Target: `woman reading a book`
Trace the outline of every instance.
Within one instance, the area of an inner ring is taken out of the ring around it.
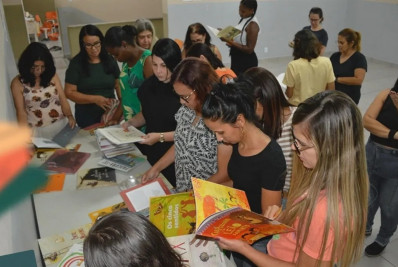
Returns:
[[[207,97],[204,103],[202,112],[205,124],[215,133],[219,142],[232,145],[233,151],[230,159],[228,163],[228,174],[233,183],[233,187],[245,191],[251,210],[262,215],[268,207],[281,204],[281,194],[284,184],[286,173],[286,163],[281,148],[276,141],[262,131],[257,125],[258,120],[255,113],[255,98],[248,91],[247,87],[251,86],[251,84],[244,82],[229,84],[218,84],[214,86],[212,91]],[[234,253],[234,259],[237,266],[255,266],[248,263],[246,259],[240,255]],[[266,239],[253,244],[255,247],[264,251]]]
[[[80,52],[71,60],[65,75],[65,93],[68,98],[75,103],[75,114],[77,123],[79,127],[84,128],[97,123],[114,121],[113,124],[117,123],[121,115],[121,110],[107,121],[101,119],[103,114],[111,110],[115,103],[115,92],[120,100],[119,76],[120,72],[116,62],[107,52],[102,46],[104,39],[102,32],[95,25],[85,25],[80,29],[79,38]]]
[[[241,18],[238,25],[234,27],[238,29],[242,32],[232,40],[224,38],[221,38],[222,41],[226,42],[226,45],[230,47],[231,65],[231,69],[239,76],[243,72],[249,68],[258,66],[258,59],[254,51],[257,41],[258,35],[260,31],[259,22],[255,16],[257,8],[257,0],[241,0],[239,8],[239,14]]]
[[[141,103],[141,111],[122,125],[126,130],[130,124],[137,128],[146,125],[146,134],[141,144],[145,144],[149,146],[142,146],[142,152],[146,155],[150,164],[153,165],[162,157],[173,144],[174,138],[174,131],[176,127],[176,121],[174,117],[181,105],[178,97],[173,90],[173,86],[170,82],[172,74],[175,68],[181,60],[181,52],[178,45],[172,40],[168,38],[163,38],[158,41],[153,48],[152,55],[152,66],[154,75],[147,79],[140,87],[138,91],[138,97]],[[175,188],[176,182],[174,164],[171,164],[161,172]]]
[[[21,55],[18,64],[19,75],[14,78],[11,83],[11,90],[15,106],[18,123],[24,125],[32,127],[33,131],[33,136],[47,138],[51,139],[68,124],[72,129],[76,123],[71,111],[70,106],[66,98],[59,78],[57,74],[52,55],[46,46],[40,43],[34,42],[27,46]]]
[[[257,251],[241,240],[232,240],[220,238],[218,242],[222,248],[239,252],[245,256],[258,266],[301,266],[305,267],[318,266],[332,266],[337,263],[343,267],[349,267],[362,256],[362,247],[365,235],[368,195],[368,181],[366,171],[363,129],[361,113],[352,100],[344,94],[336,91],[324,91],[308,99],[299,105],[293,117],[293,125],[292,134],[294,141],[291,148],[296,151],[293,171],[295,178],[292,182],[286,209],[277,220],[295,228],[297,232],[275,235],[267,246],[268,254]],[[266,211],[265,216],[274,219],[277,206],[273,206]]]
[[[180,100],[181,106],[175,116],[177,124],[174,136],[174,144],[159,161],[154,164],[152,168],[143,175],[142,181],[145,182],[158,177],[159,173],[175,161],[176,179],[176,188],[178,192],[186,191],[192,189],[191,177],[196,177],[218,183],[228,182],[227,165],[231,152],[231,147],[223,144],[218,144],[216,137],[205,125],[202,118],[202,106],[205,98],[210,92],[212,88],[212,84],[217,82],[219,79],[213,68],[208,64],[197,58],[185,58],[175,69],[171,77],[171,83],[173,84],[175,93],[179,96]]]
[[[86,267],[103,267],[107,266],[130,267],[142,267],[146,266],[157,267],[167,266],[172,267],[183,267],[180,255],[175,252],[161,232],[141,214],[137,213],[119,211],[108,215],[98,220],[90,230],[83,244],[84,261]]]

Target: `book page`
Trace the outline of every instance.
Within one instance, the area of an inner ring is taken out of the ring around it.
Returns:
[[[144,140],[142,138],[145,134],[140,131],[131,125],[126,132],[121,126],[118,127],[111,127],[103,128],[96,130],[99,132],[104,136],[110,141],[115,144],[121,144],[137,142]]]
[[[165,192],[161,185],[157,182],[153,183],[148,184],[131,191],[127,192],[126,191],[126,195],[129,200],[132,204],[136,211],[140,211],[141,210],[149,207],[149,200],[151,197],[158,196],[162,196],[167,194]]]

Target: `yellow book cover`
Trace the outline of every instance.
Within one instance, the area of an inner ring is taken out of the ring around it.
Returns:
[[[167,237],[177,236],[191,234],[195,231],[195,224],[196,216],[195,199],[192,192],[185,192],[181,193],[157,197],[153,197],[150,199],[149,216],[149,220]]]
[[[208,217],[214,213],[228,209],[228,208],[237,207],[237,206],[250,211],[250,208],[245,192],[241,190],[226,186],[210,182],[200,179],[192,177],[192,181],[193,189],[195,194],[196,206],[197,209],[196,214],[196,223],[197,227]]]
[[[97,222],[96,221],[104,216],[117,211],[125,209],[125,210],[129,210],[128,209],[127,205],[123,202],[121,202],[105,208],[89,213],[89,216],[93,223]]]

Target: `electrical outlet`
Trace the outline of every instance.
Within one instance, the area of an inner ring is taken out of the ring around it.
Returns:
[[[264,53],[268,53],[268,47],[264,47]]]

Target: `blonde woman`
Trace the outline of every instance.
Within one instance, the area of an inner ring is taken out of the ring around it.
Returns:
[[[325,91],[314,96],[299,105],[293,117],[293,125],[292,133],[294,141],[292,148],[296,151],[295,160],[301,160],[294,167],[294,178],[289,195],[286,209],[278,220],[294,227],[296,232],[277,235],[269,242],[267,248],[268,254],[261,253],[242,241],[219,238],[218,244],[223,248],[241,253],[258,266],[300,266],[304,267],[319,266],[332,266],[337,263],[342,267],[346,267],[357,261],[361,257],[366,223],[368,188],[368,182],[366,170],[362,120],[360,112],[352,100],[342,93],[334,91]],[[265,215],[272,218],[279,207],[273,206],[266,211]]]

